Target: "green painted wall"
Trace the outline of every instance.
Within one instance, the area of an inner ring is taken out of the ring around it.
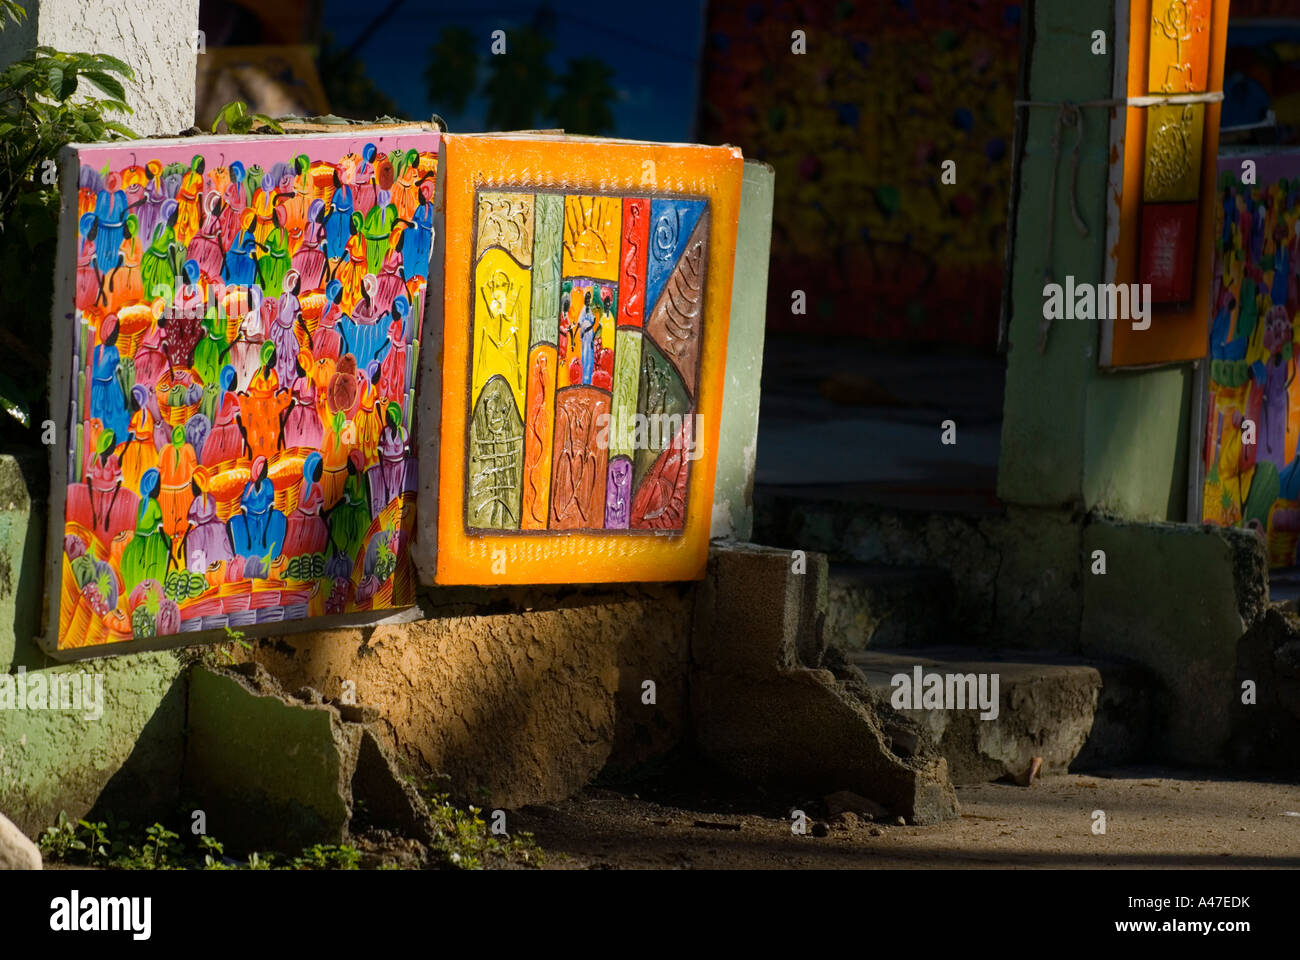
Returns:
[[[0,811],[32,836],[66,810],[72,816],[83,816],[89,809],[125,811],[129,803],[133,824],[143,817],[164,815],[176,801],[179,789],[185,715],[184,684],[179,678],[181,664],[173,653],[127,656],[57,666],[32,642],[39,625],[44,569],[44,502],[30,493],[39,482],[24,479],[48,469],[43,456],[24,458],[22,465],[12,455],[0,455],[0,672],[16,677],[21,666],[28,683],[35,677],[78,676],[78,683],[95,685],[102,676],[102,714],[95,719],[88,710],[0,708]]]
[[[1186,520],[1189,425],[1193,372],[1190,365],[1178,365],[1158,369],[1123,373],[1104,373],[1090,378],[1086,392],[1083,500],[1087,508],[1129,520]]]
[[[755,469],[771,231],[774,182],[774,169],[761,161],[745,161],[726,361],[726,374],[718,448],[711,535],[746,541],[752,536],[753,518],[752,495]]]
[[[1184,520],[1191,377],[1189,365],[1111,374],[1098,369],[1099,322],[1057,319],[1052,326],[1045,355],[1037,352],[1046,265],[1047,229],[1057,111],[1050,108],[1029,108],[1016,221],[1008,366],[998,490],[1002,500],[1023,505],[1081,507],[1131,519]],[[1041,102],[1082,101],[1110,98],[1113,72],[1112,41],[1105,56],[1091,53],[1093,30],[1112,31],[1111,3],[1086,0],[1035,4],[1028,98]],[[1101,283],[1104,279],[1105,206],[1109,136],[1109,110],[1084,107],[1077,185],[1078,210],[1089,232],[1081,238],[1071,217],[1070,188],[1075,131],[1064,127],[1057,161],[1052,275],[1057,283],[1072,274],[1077,282]]]

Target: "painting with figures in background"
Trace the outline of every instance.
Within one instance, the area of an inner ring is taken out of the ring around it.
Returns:
[[[55,468],[56,507],[51,538],[53,589],[47,643],[54,653],[120,643],[161,644],[166,637],[397,608],[413,602],[415,581],[407,547],[413,531],[416,475],[412,437],[416,373],[434,237],[434,195],[439,134],[409,128],[347,135],[194,139],[71,148],[63,168],[65,213],[66,328],[57,333],[52,386],[65,414],[67,451]]]

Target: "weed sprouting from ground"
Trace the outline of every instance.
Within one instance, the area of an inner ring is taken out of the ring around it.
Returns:
[[[482,809],[473,805],[462,808],[454,805],[445,789],[445,781],[435,780],[421,785],[420,793],[426,804],[434,826],[435,838],[431,851],[432,865],[460,869],[480,869],[494,867],[536,867],[542,864],[545,855],[530,833],[494,835],[481,815]]]
[[[120,870],[361,870],[364,853],[352,844],[315,844],[296,854],[253,852],[241,860],[226,855],[224,845],[214,837],[203,835],[193,837],[191,842],[159,822],[134,833],[127,822],[119,822],[110,830],[109,823],[73,820],[61,812],[56,824],[45,829],[38,842],[46,862]],[[432,826],[432,844],[414,846],[424,852],[411,865],[434,869],[528,868],[542,866],[544,855],[530,833],[494,834],[478,806],[461,807],[453,803],[443,781],[436,780],[425,783],[420,789]],[[386,855],[376,859],[372,854],[365,857],[365,866],[380,869],[404,869]]]
[[[285,858],[278,854],[251,852],[244,861],[225,856],[223,844],[211,836],[197,836],[191,848],[186,846],[179,835],[158,822],[149,827],[141,835],[133,835],[138,843],[123,838],[132,836],[128,822],[116,824],[117,839],[110,839],[108,823],[83,820],[72,821],[62,812],[56,824],[47,828],[39,837],[39,846],[46,861],[64,864],[126,870],[202,869],[211,870],[260,870],[275,869],[298,870],[356,870],[362,854],[352,845],[314,845],[303,850],[300,856]]]

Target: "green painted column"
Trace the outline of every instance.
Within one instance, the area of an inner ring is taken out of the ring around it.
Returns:
[[[747,160],[744,165],[740,216],[735,255],[735,266],[712,517],[711,536],[747,541],[752,536],[753,518],[752,496],[756,458],[758,422],[774,185],[774,169],[763,162]]]
[[[1096,510],[1133,520],[1184,520],[1191,374],[1190,365],[1111,373],[1097,367],[1100,326],[1097,320],[1054,320],[1045,354],[1037,349],[1043,310],[1049,209],[1054,209],[1051,275],[1060,284],[1071,274],[1077,283],[1103,283],[1110,115],[1107,108],[1084,108],[1077,180],[1077,209],[1089,232],[1082,238],[1073,223],[1070,194],[1074,129],[1063,128],[1059,153],[1052,148],[1059,112],[1047,107],[1026,108],[1024,149],[1020,164],[1010,291],[1009,349],[998,492],[1003,501],[1024,505]],[[1023,31],[1033,45],[1028,57],[1028,100],[1045,102],[1102,100],[1112,97],[1114,28],[1112,4],[1103,0],[1047,0],[1033,5],[1033,23]],[[1107,54],[1091,53],[1094,30],[1107,31]],[[1056,170],[1055,199],[1051,198],[1053,163]]]

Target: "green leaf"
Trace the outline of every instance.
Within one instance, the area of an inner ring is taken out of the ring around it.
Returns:
[[[103,70],[116,73],[128,80],[134,80],[134,73],[131,67],[121,59],[105,54],[98,54],[93,58],[97,68]]]
[[[219,124],[224,123],[229,131],[236,132],[247,114],[246,105],[241,101],[231,101],[222,106],[219,110],[213,122],[211,130],[216,134]]]
[[[96,112],[113,112],[129,114],[133,113],[132,107],[123,102],[112,100],[102,100],[95,102],[94,107]]]
[[[49,75],[53,94],[59,101],[66,101],[74,94],[78,86],[79,76],[75,66],[70,65],[63,68],[51,68]]]
[[[125,100],[126,96],[124,88],[120,81],[109,74],[99,70],[87,70],[84,74],[87,80],[106,93],[115,101],[121,102]]]
[[[12,20],[13,23],[20,24],[26,20],[27,16],[25,9],[15,0],[0,0],[0,30],[3,30],[7,21]]]
[[[285,132],[282,126],[275,120],[267,115],[258,113],[252,115],[252,119],[264,125],[277,133],[282,134]]]

